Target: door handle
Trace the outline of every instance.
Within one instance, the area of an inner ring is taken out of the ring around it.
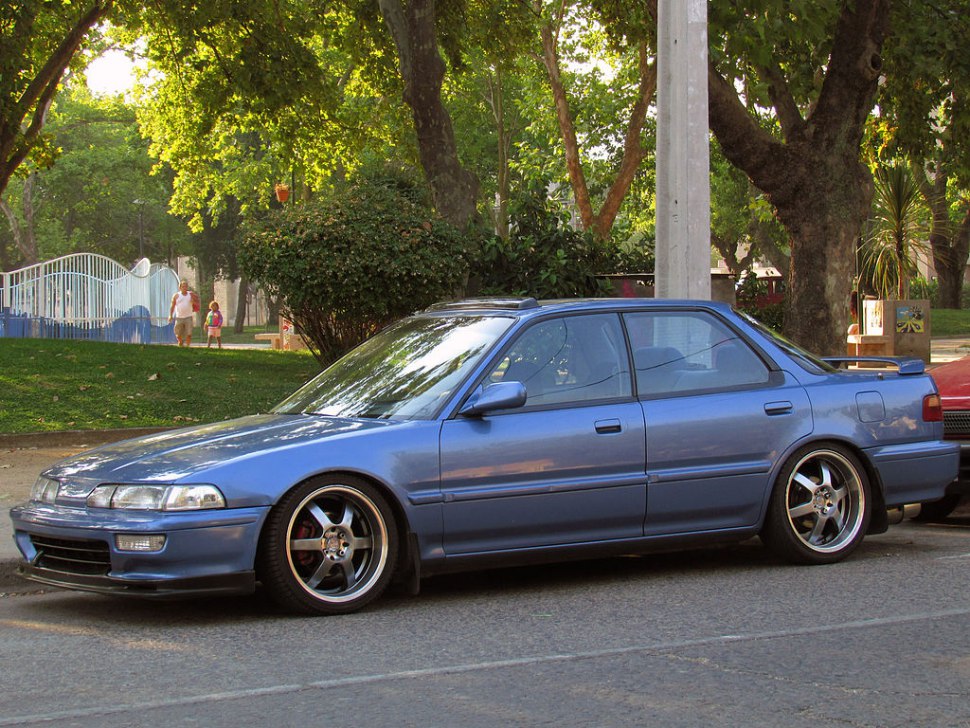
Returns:
[[[793,404],[788,401],[779,401],[777,402],[769,402],[764,405],[764,410],[767,415],[772,416],[786,414],[793,412]]]
[[[604,420],[595,421],[595,426],[596,432],[601,434],[618,433],[622,431],[621,423],[619,419],[608,419]]]

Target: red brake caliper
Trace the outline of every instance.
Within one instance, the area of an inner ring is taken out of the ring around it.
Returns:
[[[314,537],[314,523],[310,520],[304,520],[297,524],[293,530],[293,539],[305,539]],[[314,553],[309,551],[295,551],[292,555],[295,562],[302,566],[308,565],[312,563],[314,558]]]

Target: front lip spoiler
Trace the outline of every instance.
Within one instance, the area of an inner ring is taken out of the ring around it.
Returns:
[[[20,563],[17,573],[24,578],[37,583],[60,588],[105,594],[160,600],[207,596],[251,594],[255,591],[256,580],[254,571],[178,579],[133,580],[107,576],[73,574],[40,567],[29,563]]]

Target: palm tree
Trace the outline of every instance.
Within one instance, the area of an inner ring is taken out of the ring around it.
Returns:
[[[879,168],[876,172],[872,215],[862,248],[862,276],[881,298],[907,299],[910,277],[917,273],[916,256],[930,254],[926,240],[928,232],[926,210],[910,167],[904,164],[892,164]]]

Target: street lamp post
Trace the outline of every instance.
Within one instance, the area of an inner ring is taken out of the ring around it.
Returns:
[[[143,213],[146,202],[140,199],[136,199],[131,202],[138,207],[139,245],[139,259],[144,258],[144,234]]]

